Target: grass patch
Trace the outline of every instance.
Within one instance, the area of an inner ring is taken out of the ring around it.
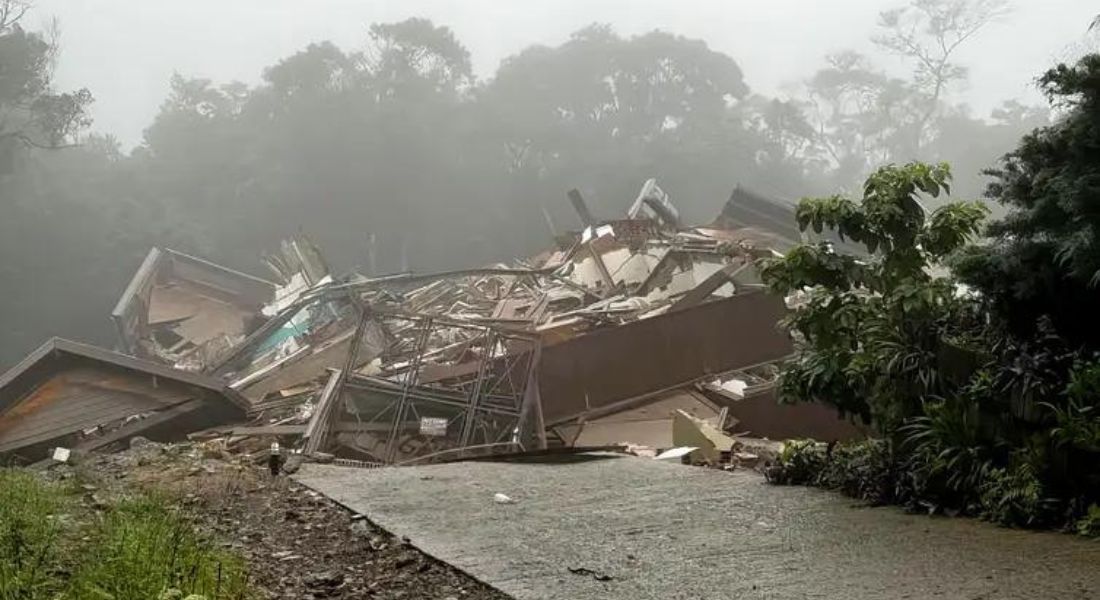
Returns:
[[[83,507],[74,488],[42,481],[27,473],[7,470],[0,472],[0,600],[153,600],[197,595],[206,600],[236,600],[249,597],[245,565],[240,558],[224,550],[203,535],[179,512],[177,503],[169,496],[145,493],[113,503],[101,513]]]
[[[53,598],[60,589],[58,569],[61,565],[60,539],[62,534],[61,513],[65,505],[65,496],[52,486],[44,485],[28,473],[0,468],[0,600],[32,600]]]

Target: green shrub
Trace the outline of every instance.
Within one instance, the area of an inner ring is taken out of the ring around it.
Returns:
[[[981,517],[1006,526],[1030,527],[1040,525],[1050,521],[1053,502],[1044,496],[1042,485],[1030,464],[1024,462],[1007,469],[999,468],[991,469],[980,487],[980,495]]]
[[[998,444],[990,440],[985,429],[978,403],[964,394],[950,399],[924,402],[924,416],[910,418],[899,431],[903,437],[904,463],[910,477],[912,504],[919,505],[930,512],[974,512],[979,502],[979,488],[994,465]]]
[[[892,456],[887,441],[879,439],[870,439],[838,445],[827,459],[818,480],[819,485],[876,504],[891,503],[895,497],[895,484]]]
[[[1100,537],[1100,505],[1096,504],[1091,504],[1085,516],[1078,520],[1076,524],[1076,530],[1078,534],[1089,537]]]
[[[811,439],[804,440],[790,440],[784,443],[783,448],[778,457],[778,464],[765,473],[770,482],[783,485],[815,485],[825,463],[825,445]]]
[[[197,534],[192,524],[183,519],[166,499],[153,496],[143,496],[122,502],[110,509],[92,533],[95,560],[85,561],[74,574],[71,587],[73,599],[109,598],[113,600],[147,600],[158,597],[169,590],[178,590],[185,595],[198,594],[211,599],[231,599],[245,597],[246,577],[242,562],[237,558],[217,548],[212,542]]]
[[[59,586],[55,572],[60,561],[60,537],[61,531],[60,512],[63,507],[63,496],[56,485],[49,485],[24,472],[14,470],[0,469],[0,600],[32,600],[54,598]]]

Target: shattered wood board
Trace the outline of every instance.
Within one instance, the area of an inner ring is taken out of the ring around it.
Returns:
[[[767,486],[758,475],[746,472],[731,473],[631,457],[565,457],[554,457],[559,463],[473,462],[368,470],[322,465],[304,465],[297,479],[360,513],[419,548],[522,600],[539,598],[600,599],[835,599],[856,600],[912,598],[975,599],[1097,598],[1100,593],[1100,544],[1062,534],[1008,530],[973,520],[907,515],[894,508],[857,508],[850,499],[812,488]],[[494,502],[497,492],[516,500],[513,505]]]

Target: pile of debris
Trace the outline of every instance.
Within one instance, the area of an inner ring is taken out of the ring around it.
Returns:
[[[673,423],[678,414],[709,421],[715,429],[773,437],[804,436],[833,439],[859,434],[820,406],[778,406],[774,397],[775,364],[791,355],[791,341],[778,325],[786,310],[784,300],[767,293],[758,276],[758,262],[791,245],[792,218],[772,232],[761,233],[784,210],[738,188],[718,219],[706,227],[686,227],[668,196],[650,179],[622,219],[596,221],[576,190],[568,194],[584,228],[555,238],[555,247],[513,264],[431,274],[404,273],[382,277],[333,274],[317,248],[304,236],[294,236],[265,261],[275,277],[269,281],[171,250],[153,248],[112,312],[122,354],[55,339],[0,378],[0,453],[37,461],[51,448],[106,449],[138,433],[156,439],[223,439],[228,450],[259,455],[275,439],[304,455],[327,456],[366,465],[400,464],[552,449],[630,443],[664,450],[673,446]]]

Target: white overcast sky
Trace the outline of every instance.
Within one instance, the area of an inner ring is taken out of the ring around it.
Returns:
[[[489,77],[502,59],[532,44],[559,45],[574,31],[593,22],[608,23],[624,36],[658,29],[704,40],[713,48],[732,56],[744,69],[746,81],[754,91],[778,95],[789,84],[814,72],[827,52],[848,48],[874,52],[867,39],[874,31],[877,12],[906,0],[41,0],[27,24],[34,27],[53,15],[60,20],[62,51],[56,78],[59,88],[88,87],[97,99],[93,109],[96,130],[116,135],[128,146],[136,144],[166,95],[170,74],[257,83],[263,68],[315,41],[331,40],[346,49],[363,47],[368,24],[422,16],[451,28],[471,53],[478,77]],[[971,68],[971,86],[957,94],[982,115],[1007,98],[1041,102],[1031,82],[1038,73],[1067,54],[1067,47],[1080,42],[1091,19],[1100,11],[1100,3],[1089,0],[1013,0],[1013,13],[981,32],[958,57]],[[877,57],[886,68],[897,68],[897,58]]]

